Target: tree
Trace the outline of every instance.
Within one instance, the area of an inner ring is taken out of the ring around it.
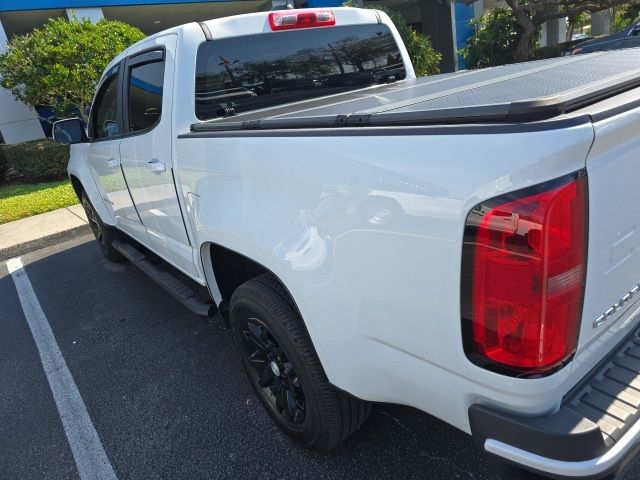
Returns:
[[[129,46],[145,37],[144,33],[138,29],[122,22],[102,20],[95,24],[87,20],[55,18],[50,20],[42,27],[22,36],[16,36],[9,42],[7,50],[0,54],[0,85],[10,90],[16,99],[33,107],[40,105],[50,105],[59,116],[67,115],[74,107],[78,107],[83,114],[90,104],[97,84],[104,69],[115,56]]]
[[[362,8],[375,9],[382,11],[388,15],[398,31],[407,49],[417,76],[430,75],[440,73],[439,66],[442,60],[442,54],[434,49],[428,36],[422,34],[415,31],[412,27],[408,25],[406,20],[401,14],[382,5],[374,5],[368,4]],[[351,7],[358,7],[356,0],[346,0],[343,5]]]
[[[620,31],[625,29],[629,27],[632,23],[640,18],[640,0],[632,1],[628,5],[624,5],[616,9],[614,18],[613,27],[612,27],[614,31]]]
[[[566,41],[568,42],[572,41],[573,36],[577,28],[582,29],[589,23],[590,19],[588,12],[583,12],[578,14],[574,14],[568,17],[568,23],[569,27],[567,30]]]
[[[483,68],[507,64],[512,62],[514,53],[522,34],[522,29],[516,20],[511,10],[504,8],[494,8],[485,12],[479,17],[470,21],[475,30],[474,36],[470,37],[465,46],[460,52],[466,61],[469,68]]]
[[[544,23],[550,20],[578,15],[584,12],[594,13],[617,6],[632,3],[628,0],[506,0],[523,32],[514,54],[514,61],[523,61],[529,59],[533,52],[539,29]],[[467,4],[471,4],[478,0],[461,0]]]

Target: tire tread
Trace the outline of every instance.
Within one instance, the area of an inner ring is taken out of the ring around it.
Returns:
[[[90,214],[88,210],[89,208],[95,216],[96,220],[99,224],[106,244],[104,244],[97,239],[101,250],[106,258],[110,261],[116,263],[122,262],[124,258],[121,253],[114,248],[112,244],[117,235],[117,230],[109,225],[104,224],[95,210],[87,194],[83,191],[81,195],[81,203],[88,217]]]
[[[322,426],[321,433],[314,443],[306,447],[322,450],[328,450],[334,448],[359,429],[369,416],[371,409],[371,404],[338,389],[330,384],[318,357],[305,325],[297,312],[297,309],[289,294],[279,281],[269,274],[263,274],[247,282],[239,287],[233,295],[232,302],[238,297],[245,296],[251,297],[256,296],[276,315],[281,325],[305,363],[313,383],[313,388],[317,395]]]

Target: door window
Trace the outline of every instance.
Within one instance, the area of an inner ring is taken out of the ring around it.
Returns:
[[[149,63],[138,64],[131,67],[128,83],[128,120],[130,132],[139,132],[152,129],[159,121],[162,113],[162,106],[165,60],[156,60]]]
[[[118,136],[122,133],[121,124],[118,112],[118,68],[116,65],[107,75],[99,89],[91,113],[91,137],[94,139],[99,139]]]

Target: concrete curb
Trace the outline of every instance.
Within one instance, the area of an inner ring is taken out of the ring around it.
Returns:
[[[73,239],[92,232],[88,224],[85,224],[74,228],[49,235],[30,241],[3,249],[0,249],[0,261],[4,261],[17,256],[23,255],[32,251],[44,248],[65,241]]]
[[[33,216],[0,225],[0,261],[17,256],[80,236],[91,231],[84,211],[81,205],[77,204],[72,206]]]

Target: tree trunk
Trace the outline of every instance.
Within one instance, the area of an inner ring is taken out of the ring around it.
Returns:
[[[537,29],[534,25],[531,29],[525,29],[521,37],[515,52],[514,53],[513,60],[516,62],[520,62],[529,60],[532,56],[536,38]]]
[[[516,20],[523,30],[523,32],[518,45],[514,53],[513,60],[517,62],[528,60],[531,57],[536,38],[538,24],[537,26],[529,17],[526,11],[522,8],[517,0],[506,0],[507,3],[512,10],[516,19]]]

